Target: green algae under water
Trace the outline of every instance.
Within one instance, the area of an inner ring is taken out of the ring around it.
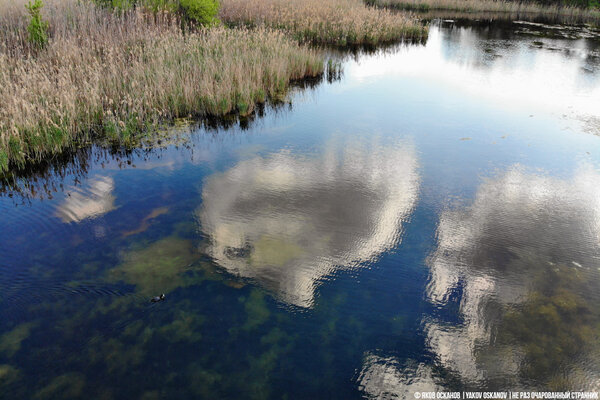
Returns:
[[[594,127],[600,102],[600,42],[588,28],[484,22],[447,21],[433,25],[426,45],[408,45],[344,60],[344,78],[293,93],[291,109],[266,109],[250,123],[224,127],[201,126],[191,132],[184,145],[111,156],[95,148],[65,168],[22,179],[22,191],[0,196],[0,393],[7,398],[38,399],[86,398],[113,399],[230,398],[412,398],[415,390],[600,390],[600,142]],[[165,293],[166,300],[151,304],[151,297]],[[530,34],[546,29],[549,35]]]

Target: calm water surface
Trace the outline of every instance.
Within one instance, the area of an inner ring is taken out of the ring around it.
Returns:
[[[293,91],[291,107],[268,108],[251,122],[218,128],[181,129],[176,144],[116,157],[94,148],[55,173],[38,174],[19,181],[21,192],[5,190],[0,199],[0,396],[6,398],[100,398],[104,399],[211,398],[411,398],[414,390],[600,390],[600,35],[592,29],[524,23],[467,23],[447,21],[434,24],[426,45],[402,45],[380,52],[345,57],[342,80]],[[150,298],[165,292],[164,302],[150,303]]]

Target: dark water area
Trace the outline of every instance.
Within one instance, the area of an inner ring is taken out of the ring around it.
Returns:
[[[444,21],[433,24],[428,41],[344,58],[342,79],[296,90],[290,95],[291,105],[265,109],[251,121],[222,126],[174,127],[174,138],[151,148],[125,153],[92,148],[16,179],[0,196],[0,398],[82,398],[121,399],[228,398],[412,398],[415,390],[600,390],[600,38],[592,29],[530,23]],[[154,303],[149,300],[163,292],[166,300]]]

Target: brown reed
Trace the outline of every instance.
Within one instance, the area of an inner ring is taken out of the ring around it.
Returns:
[[[321,43],[341,46],[364,45],[372,45],[397,41],[403,39],[418,39],[426,37],[428,28],[407,14],[401,14],[368,6],[361,0],[221,0],[220,18],[226,23],[235,25],[258,26],[266,26],[284,31],[291,34],[301,42]]]
[[[0,0],[0,123],[0,171],[32,161],[46,159],[71,147],[98,141],[122,145],[135,144],[142,132],[149,132],[159,123],[178,117],[214,115],[218,116],[233,112],[250,113],[257,102],[264,102],[269,96],[282,96],[291,80],[320,74],[323,70],[323,58],[316,51],[301,46],[281,32],[263,28],[251,30],[219,27],[183,33],[177,21],[169,13],[145,14],[141,11],[113,14],[90,3],[73,0],[47,0],[42,14],[50,25],[50,42],[41,50],[27,43],[25,0]]]
[[[547,5],[536,2],[522,1],[492,0],[373,0],[374,4],[380,7],[393,8],[404,10],[421,11],[445,10],[463,12],[488,12],[509,13],[517,15],[527,14],[544,15],[552,17],[562,17],[577,21],[597,23],[600,22],[600,9],[585,8],[552,4]]]

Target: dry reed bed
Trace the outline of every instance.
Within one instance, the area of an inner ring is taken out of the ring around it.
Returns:
[[[166,14],[150,18],[140,13],[117,16],[76,0],[48,0],[43,14],[51,26],[50,42],[45,49],[36,52],[27,42],[23,1],[0,0],[0,133],[0,172],[10,165],[22,165],[28,161],[39,161],[75,145],[99,139],[118,144],[133,144],[140,133],[163,121],[182,116],[222,115],[235,111],[249,114],[256,102],[263,102],[269,96],[282,96],[291,80],[320,74],[323,70],[323,59],[314,51],[300,46],[281,32],[264,29],[255,30],[214,28],[183,35],[176,21],[170,21]]]
[[[331,44],[341,46],[364,45],[372,45],[397,41],[403,38],[418,39],[426,37],[428,29],[409,15],[394,13],[387,10],[367,6],[360,0],[221,0],[220,16],[223,22],[234,25],[266,26],[285,31],[301,42]]]
[[[501,0],[373,0],[375,5],[382,7],[419,11],[438,10],[449,10],[463,12],[499,12],[506,13],[523,14],[527,13],[572,18],[578,20],[596,22],[600,21],[600,10],[594,9],[588,9],[568,6],[544,5],[532,2],[511,1]]]

